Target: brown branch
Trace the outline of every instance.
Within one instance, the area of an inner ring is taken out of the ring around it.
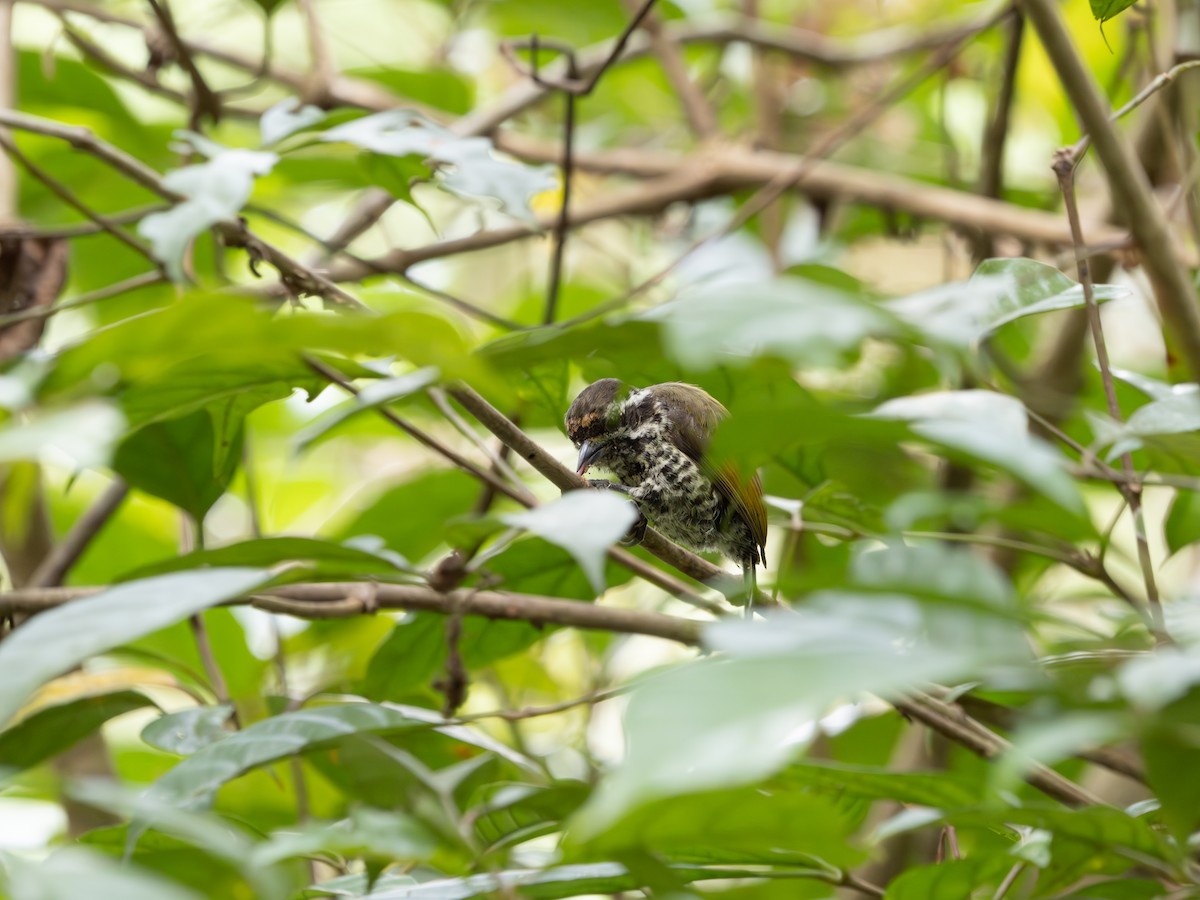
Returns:
[[[1084,128],[1091,137],[1105,172],[1115,204],[1126,211],[1130,227],[1141,251],[1143,265],[1152,282],[1162,319],[1169,326],[1168,343],[1177,345],[1193,380],[1200,381],[1200,312],[1188,272],[1175,256],[1175,246],[1169,225],[1155,199],[1145,171],[1139,165],[1127,141],[1110,122],[1110,108],[1069,35],[1056,4],[1050,0],[1019,0],[1020,5],[1036,29]]]
[[[665,151],[638,149],[573,154],[575,169],[592,172],[629,175],[651,181],[620,191],[614,191],[586,205],[577,205],[570,211],[569,224],[573,228],[614,217],[657,214],[674,203],[698,200],[770,183],[779,176],[793,171],[799,158],[790,154],[736,147],[712,147],[688,157]],[[1009,235],[1026,242],[1053,247],[1071,246],[1070,230],[1058,214],[1011,204],[882,172],[819,159],[804,174],[804,192],[815,197],[851,201],[998,235]],[[482,250],[541,235],[554,226],[554,217],[543,215],[536,227],[517,223],[411,249],[396,249],[364,263],[341,259],[330,267],[329,276],[334,281],[355,281],[380,272],[403,272],[419,262]],[[558,163],[561,155],[556,147],[511,134],[501,134],[496,141],[498,148],[528,161]],[[1104,224],[1091,229],[1095,243],[1119,248],[1128,244],[1127,232]]]
[[[913,692],[907,696],[892,700],[893,705],[906,715],[959,744],[984,759],[991,762],[1013,751],[1012,744],[957,708],[922,692]],[[1068,806],[1104,805],[1101,799],[1048,767],[1031,760],[1024,760],[1025,780],[1032,786]]]
[[[1016,76],[1022,47],[1025,28],[1024,17],[1018,14],[1010,20],[1001,78],[992,115],[985,128],[981,144],[980,175],[978,189],[981,195],[995,199],[1002,198],[1005,148],[1010,128],[1011,112],[1016,92]],[[976,242],[976,259],[981,260],[994,255],[994,241],[992,235],[983,233]]]
[[[60,585],[69,571],[83,554],[87,547],[119,507],[129,493],[129,486],[118,478],[106,490],[73,524],[69,531],[52,549],[35,570],[29,581],[30,587],[51,587]]]
[[[1129,507],[1134,526],[1136,546],[1152,623],[1151,630],[1160,642],[1169,640],[1166,630],[1146,533],[1141,501],[1141,487],[1135,483],[1118,483],[1118,488]],[[1094,289],[1087,259],[1081,255],[1077,260],[1077,271],[1083,291],[1090,329],[1092,335],[1109,413],[1114,420],[1121,421],[1122,417],[1107,351],[1099,308],[1094,295]],[[1058,179],[1077,253],[1083,244],[1083,236],[1074,187],[1074,159],[1069,151],[1059,151],[1053,167]],[[1131,452],[1122,453],[1122,469],[1126,478],[1132,478],[1134,471]]]
[[[648,36],[650,44],[668,81],[679,98],[691,129],[698,138],[708,138],[717,132],[717,122],[715,112],[700,90],[688,75],[685,63],[676,43],[668,37],[658,14],[651,10],[647,12],[640,26]],[[632,10],[636,9],[636,0],[623,0],[626,8]]]
[[[195,131],[200,129],[204,116],[208,116],[214,124],[220,121],[222,110],[221,98],[210,89],[193,59],[190,47],[183,41],[178,32],[167,0],[147,0],[156,18],[174,49],[176,60],[188,75],[192,85],[191,107],[192,111],[190,125]]]
[[[450,616],[456,607],[466,615],[502,620],[514,620],[658,637],[689,645],[699,644],[702,622],[666,614],[611,607],[535,595],[466,589],[443,593],[426,586],[382,584],[374,582],[353,582],[288,585],[232,601],[225,605],[251,605],[264,610],[309,619],[329,619],[353,617],[372,612],[373,608],[427,611]],[[25,588],[0,594],[0,612],[38,612],[104,591],[102,587]],[[363,599],[371,595],[370,604]]]

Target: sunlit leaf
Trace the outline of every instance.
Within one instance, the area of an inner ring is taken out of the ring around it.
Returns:
[[[758,355],[775,355],[795,363],[817,366],[835,364],[870,336],[883,337],[900,333],[901,325],[884,310],[864,299],[823,285],[794,278],[781,278],[769,283],[698,288],[643,315],[643,319],[661,323],[667,350],[684,367],[707,368],[720,363],[737,363]]]
[[[297,451],[304,451],[328,439],[335,430],[345,422],[363,411],[370,410],[420,391],[437,382],[438,370],[432,367],[426,367],[404,375],[368,383],[359,390],[358,394],[338,406],[299,433],[296,438]]]
[[[34,689],[90,657],[174,623],[204,609],[256,589],[271,580],[270,573],[261,569],[229,568],[165,575],[116,586],[93,596],[71,602],[39,614],[0,643],[0,722],[5,722],[24,704]]]
[[[0,768],[24,769],[38,764],[70,748],[111,719],[131,711],[154,705],[148,697],[135,691],[119,691],[111,693],[85,697],[43,708],[0,733]]]
[[[78,897],[82,886],[86,885],[87,896],[96,900],[200,900],[202,895],[157,874],[121,863],[103,854],[74,847],[65,847],[36,862],[13,856],[6,857],[5,864],[9,872],[8,893],[12,900],[71,900]]]
[[[1070,512],[1081,515],[1085,512],[1078,489],[1066,470],[1067,459],[1054,447],[1030,435],[1026,412],[1022,404],[1014,398],[991,391],[970,390],[936,392],[889,400],[873,412],[874,417],[907,421],[914,433],[934,443],[995,465],[1013,474]]]
[[[438,845],[429,831],[416,820],[402,813],[362,808],[354,811],[349,818],[336,822],[308,822],[293,830],[275,833],[255,850],[254,857],[257,864],[268,865],[291,858],[313,856],[319,853],[335,853],[343,856],[376,858],[389,863],[427,859]]]
[[[433,613],[418,612],[412,615],[405,621],[397,624],[371,657],[362,691],[367,698],[376,701],[396,700],[401,699],[418,687],[428,684],[444,663],[447,655],[447,645],[443,627],[444,617]]]
[[[586,573],[595,591],[604,590],[604,562],[608,549],[627,533],[639,516],[633,504],[608,491],[587,490],[569,492],[560,499],[524,512],[503,515],[501,519],[508,524],[523,529],[565,549],[572,554]]]
[[[141,738],[148,744],[166,752],[189,756],[206,746],[227,737],[230,733],[225,726],[233,711],[232,704],[218,704],[211,706],[202,706],[160,716],[148,724],[141,732]]]
[[[939,341],[966,347],[975,344],[1005,324],[1030,315],[1083,306],[1085,302],[1082,286],[1052,266],[1029,259],[991,259],[982,262],[968,282],[951,282],[907,297],[886,301],[885,306],[920,331]],[[1097,302],[1105,302],[1126,295],[1127,291],[1116,286],[1100,284],[1093,287]]]
[[[296,132],[322,122],[325,117],[325,112],[314,106],[301,104],[297,98],[288,97],[264,111],[260,118],[259,123],[262,146],[269,146]]]
[[[90,400],[71,408],[47,412],[27,421],[12,419],[0,426],[0,462],[42,459],[48,451],[57,450],[67,455],[81,468],[107,464],[114,445],[124,430],[125,420],[120,411],[111,404],[100,400]]]
[[[249,198],[255,177],[268,173],[279,157],[269,152],[226,148],[188,132],[179,132],[198,150],[210,158],[205,162],[186,166],[168,173],[163,179],[163,186],[187,198],[167,211],[148,216],[139,223],[138,232],[151,242],[156,257],[164,263],[173,280],[184,280],[183,257],[192,240],[203,231],[221,221],[236,217]]]
[[[1108,21],[1133,5],[1136,0],[1089,0],[1090,6],[1094,19],[1101,23]]]

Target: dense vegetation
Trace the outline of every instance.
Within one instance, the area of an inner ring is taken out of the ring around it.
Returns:
[[[0,548],[4,561],[0,655],[0,892],[15,899],[719,897],[723,900],[1200,897],[1200,600],[1196,593],[1200,537],[1197,81],[1200,5],[1195,0],[955,2],[385,0],[5,0],[0,46]],[[736,572],[649,533],[641,548],[620,548],[629,508],[612,494],[580,490],[562,414],[584,383],[614,374],[637,386],[678,379],[701,385],[732,411],[709,448],[713,460],[762,474],[772,518],[758,616],[744,617]]]

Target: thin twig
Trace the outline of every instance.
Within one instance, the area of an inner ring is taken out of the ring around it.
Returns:
[[[1142,510],[1140,485],[1132,483],[1119,483],[1118,487],[1129,506],[1134,525],[1136,546],[1154,633],[1159,640],[1169,640],[1166,630],[1147,538]],[[1102,322],[1094,291],[1087,259],[1081,257],[1077,263],[1077,272],[1082,288],[1092,336],[1110,416],[1118,422],[1122,419],[1103,332]],[[1074,185],[1074,161],[1069,151],[1061,151],[1056,156],[1053,168],[1058,179],[1072,233],[1077,247],[1084,244]],[[1122,470],[1127,478],[1132,478],[1134,472],[1131,452],[1122,454]]]
[[[1018,862],[1011,868],[1002,881],[993,895],[993,900],[1003,900],[1009,890],[1026,867],[1025,862]]]
[[[1139,164],[1127,140],[1119,133],[1110,120],[1111,108],[1100,91],[1093,75],[1074,43],[1054,0],[1017,0],[1036,30],[1084,128],[1090,136],[1102,164],[1115,205],[1122,210],[1137,241],[1143,265],[1153,285],[1169,345],[1177,345],[1193,380],[1200,381],[1200,312],[1190,274],[1177,258],[1172,232],[1154,195],[1146,173]]]
[[[220,97],[210,89],[192,57],[190,48],[180,37],[168,4],[167,0],[147,0],[151,8],[163,29],[175,52],[176,60],[188,75],[193,87],[191,126],[194,130],[199,130],[204,116],[208,116],[213,123],[219,122],[222,111],[222,105]]]
[[[70,570],[79,559],[94,538],[108,521],[127,496],[130,487],[122,480],[116,479],[104,492],[73,524],[70,529],[42,561],[29,580],[29,587],[53,587],[61,584]]]
[[[98,227],[149,260],[160,269],[162,264],[157,260],[148,246],[119,227],[112,220],[87,206],[73,191],[36,164],[21,151],[7,133],[0,132],[0,147],[32,175],[65,203],[79,212]]]
[[[0,315],[0,328],[14,323],[28,320],[49,318],[61,312],[76,309],[130,291],[144,287],[165,282],[167,278],[161,271],[155,271],[140,275],[79,295],[71,300],[54,306],[33,308],[13,313]]]

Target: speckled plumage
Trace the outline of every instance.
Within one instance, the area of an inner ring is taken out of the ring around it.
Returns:
[[[704,461],[704,452],[719,420],[728,414],[722,406],[698,387],[672,382],[641,389],[630,388],[611,378],[590,384],[574,401],[565,418],[569,434],[581,453],[580,474],[591,464],[610,470],[643,514],[668,538],[696,550],[718,552],[751,571],[761,560],[766,537],[766,521],[758,478],[743,483],[730,469],[716,471]]]

